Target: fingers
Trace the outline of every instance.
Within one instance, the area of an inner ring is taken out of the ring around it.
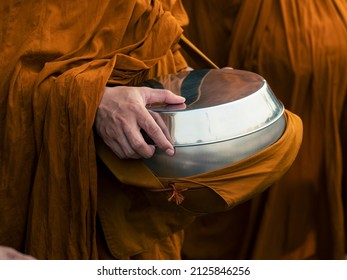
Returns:
[[[150,103],[184,104],[185,99],[167,90],[161,90],[144,87],[116,87],[114,88],[106,88],[97,112],[95,125],[99,134],[116,155],[121,158],[148,158],[154,155],[155,147],[161,150],[171,157],[174,153],[174,150],[169,132],[163,121],[158,114],[147,110],[146,105]],[[151,145],[145,141],[141,130],[145,131],[149,138],[151,138],[155,145]]]
[[[147,90],[145,92],[144,90],[145,96],[145,104],[156,103],[176,104],[180,104],[185,102],[185,98],[181,96],[177,95],[170,91],[165,89],[157,89],[147,88],[143,87]]]
[[[119,158],[124,159],[128,158],[137,159],[142,157],[147,158],[152,156],[155,150],[155,146],[148,145],[143,141],[143,137],[141,133],[135,133],[140,130],[139,127],[132,128],[127,122],[121,123],[118,122],[118,125],[104,126],[101,127],[101,131],[98,131],[99,135],[101,135],[104,141]]]
[[[129,150],[129,151],[134,153],[134,155],[138,155],[138,157],[130,156],[132,157],[130,158],[139,158],[139,157],[148,158],[152,157],[155,151],[155,146],[153,145],[149,145],[145,140],[142,133],[141,132],[141,127],[138,125],[135,126],[125,126],[123,129],[125,137],[123,138],[124,142],[121,143],[124,151],[125,147],[130,149]]]
[[[0,246],[0,260],[32,260],[36,259],[32,257],[32,256],[24,254],[10,247],[2,246]]]
[[[125,136],[115,136],[120,134],[112,132],[109,133],[104,133],[103,140],[119,158],[123,159],[130,158],[137,159],[141,157],[130,145],[127,140]]]
[[[164,132],[161,128],[148,110],[144,107],[137,109],[137,115],[136,124],[129,121],[129,123],[123,125],[122,128],[125,137],[121,140],[125,141],[120,143],[124,150],[127,146],[139,155],[144,158],[149,158],[153,155],[155,151],[155,147],[159,148],[170,156],[174,154],[174,150],[170,140],[168,139],[169,135],[168,131]],[[142,129],[146,134],[152,141],[152,144],[149,145],[141,132]],[[165,126],[162,122],[163,129]]]
[[[158,116],[154,114],[154,115],[156,119],[155,120],[149,112],[148,111],[149,118],[147,118],[139,120],[139,126],[146,132],[149,137],[155,144],[157,148],[161,150],[169,156],[173,156],[174,154],[174,148],[171,142],[171,138],[167,129],[165,125],[162,121]],[[159,124],[155,121],[159,121]]]
[[[158,124],[165,136],[170,142],[171,143],[173,143],[173,140],[167,127],[165,123],[159,114],[155,112],[151,111],[149,111],[149,112],[157,124]]]

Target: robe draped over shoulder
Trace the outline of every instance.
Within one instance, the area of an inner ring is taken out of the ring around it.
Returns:
[[[132,85],[154,76],[178,72],[187,66],[179,51],[178,41],[182,30],[181,25],[188,21],[179,1],[165,1],[165,5],[160,1],[135,0],[55,1],[48,0],[30,1],[10,1],[0,3],[0,186],[0,244],[10,246],[41,259],[94,259],[98,257],[96,241],[97,189],[97,168],[93,134],[93,122],[106,83],[117,85]]]
[[[143,189],[121,183],[110,172],[97,157],[93,127],[96,113],[105,85],[136,85],[150,78],[179,72],[188,66],[181,53],[179,42],[182,32],[182,26],[189,22],[180,0],[136,0],[54,1],[50,0],[28,1],[11,1],[0,2],[0,132],[0,244],[10,246],[41,259],[96,259],[100,256],[99,237],[102,232],[110,258],[124,259],[163,258],[180,258],[182,238],[182,232],[200,213],[194,213],[167,201],[168,197],[147,192]],[[264,190],[290,167],[301,144],[302,128],[301,120],[293,113],[286,111],[288,126],[281,139],[264,151],[230,167],[230,173],[221,170],[215,172],[217,181],[207,174],[191,181],[177,182],[177,186],[195,188],[204,183],[225,200],[227,208],[241,203]],[[225,193],[224,178],[231,179],[236,193]],[[244,189],[241,184],[253,186]]]

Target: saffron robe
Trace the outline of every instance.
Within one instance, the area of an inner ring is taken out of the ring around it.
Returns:
[[[97,194],[97,166],[93,132],[94,118],[106,84],[121,85],[132,85],[151,77],[180,71],[186,67],[186,63],[179,53],[178,41],[182,30],[180,26],[188,21],[179,1],[162,1],[133,0],[59,1],[43,0],[39,1],[1,1],[0,6],[0,203],[0,244],[10,246],[41,259],[98,259],[96,238]]]
[[[271,0],[239,0],[229,1],[201,0],[197,6],[194,1],[185,0],[184,5],[191,21],[185,29],[185,35],[221,67],[228,66],[256,72],[265,77],[277,96],[287,108],[301,117],[304,125],[303,143],[298,156],[287,174],[273,186],[260,196],[228,212],[200,218],[186,230],[186,237],[183,252],[184,258],[248,259],[344,259],[346,250],[346,195],[347,159],[346,155],[347,67],[347,2],[343,0],[326,0],[322,1],[296,0],[275,1]]]
[[[167,201],[166,196],[155,194],[136,187],[120,183],[97,157],[94,138],[93,122],[105,85],[136,85],[147,79],[184,70],[187,65],[180,53],[179,39],[187,19],[180,1],[123,0],[119,1],[100,0],[91,2],[42,0],[38,1],[9,1],[1,3],[0,66],[0,115],[0,175],[0,244],[10,246],[41,259],[91,259],[104,258],[127,259],[164,259],[180,258],[183,231],[200,213],[193,213]],[[235,172],[234,184],[240,189],[243,199],[253,196],[268,187],[272,180],[270,172],[264,172],[265,165],[271,172],[276,166],[277,176],[285,172],[295,157],[301,142],[301,120],[291,112],[287,112],[288,125],[285,134],[276,144],[248,159],[231,167]],[[241,188],[238,183],[244,180],[253,181],[254,188]],[[231,206],[244,201],[235,196],[226,198]],[[216,182],[217,188],[223,190],[222,182]],[[206,176],[198,180],[210,179]]]

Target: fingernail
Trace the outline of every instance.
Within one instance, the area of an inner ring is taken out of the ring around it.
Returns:
[[[169,156],[173,156],[175,152],[174,149],[168,149],[164,152]]]

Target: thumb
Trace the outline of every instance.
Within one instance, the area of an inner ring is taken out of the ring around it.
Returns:
[[[175,94],[169,90],[165,89],[155,89],[149,88],[146,92],[145,98],[146,104],[156,103],[175,104],[180,104],[185,102],[185,98],[181,96]]]

